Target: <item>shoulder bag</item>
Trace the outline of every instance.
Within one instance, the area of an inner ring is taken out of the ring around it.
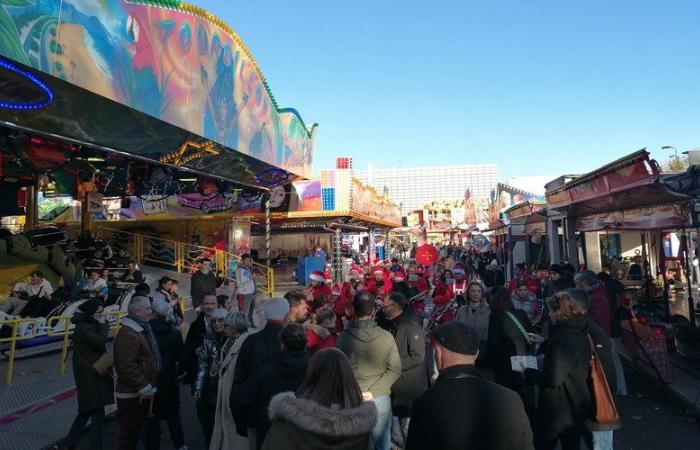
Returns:
[[[588,335],[588,339],[591,351],[591,355],[589,363],[590,369],[590,385],[592,398],[594,409],[594,415],[593,419],[596,423],[603,424],[611,424],[619,421],[619,415],[600,359],[595,348],[592,338]]]

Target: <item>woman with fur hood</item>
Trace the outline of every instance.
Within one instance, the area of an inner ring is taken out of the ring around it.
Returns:
[[[272,398],[269,407],[269,415],[272,425],[263,444],[263,450],[365,450],[371,448],[371,432],[377,421],[377,410],[372,402],[363,402],[361,390],[354,376],[349,360],[341,351],[334,348],[322,349],[311,359],[306,376],[297,393],[287,392],[279,394]]]

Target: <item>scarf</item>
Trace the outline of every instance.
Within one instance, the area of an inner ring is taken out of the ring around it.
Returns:
[[[161,357],[158,345],[151,327],[149,323],[145,322],[138,318],[132,315],[128,315],[126,316],[135,322],[142,327],[146,335],[147,341],[153,357],[156,366],[159,371],[161,368]]]

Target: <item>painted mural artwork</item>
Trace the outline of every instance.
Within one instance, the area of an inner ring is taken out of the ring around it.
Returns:
[[[149,115],[265,162],[302,176],[310,176],[313,155],[314,127],[307,127],[295,109],[279,109],[254,60],[238,36],[222,23],[199,9],[183,3],[173,8],[164,8],[136,0],[0,0],[0,54]]]

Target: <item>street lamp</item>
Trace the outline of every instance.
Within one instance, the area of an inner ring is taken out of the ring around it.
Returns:
[[[661,147],[662,150],[667,150],[672,149],[674,150],[675,158],[678,159],[678,153],[676,147],[668,145],[666,145]]]

